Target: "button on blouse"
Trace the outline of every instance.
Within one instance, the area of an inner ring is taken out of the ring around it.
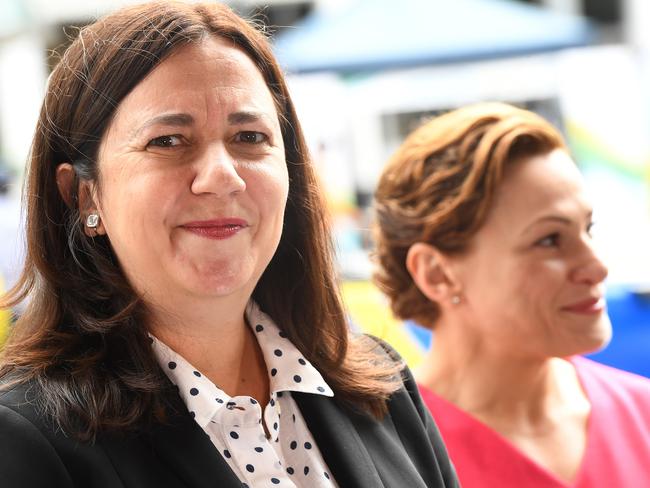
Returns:
[[[176,386],[191,415],[210,438],[215,447],[245,487],[333,487],[337,486],[290,392],[302,392],[332,397],[333,393],[320,374],[302,355],[275,323],[251,301],[245,311],[248,322],[254,331],[267,365],[270,382],[270,400],[264,409],[255,398],[248,396],[230,397],[181,356],[154,336],[152,346],[159,363],[169,378]],[[268,429],[270,437],[265,434],[262,418]]]

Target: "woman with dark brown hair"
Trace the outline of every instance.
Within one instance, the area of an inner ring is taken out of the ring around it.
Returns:
[[[0,368],[0,479],[5,487],[221,487],[260,486],[431,487],[456,486],[455,477],[438,434],[409,373],[386,345],[349,333],[334,278],[328,229],[313,169],[285,82],[264,36],[224,6],[215,3],[197,4],[158,2],[123,9],[81,30],[51,75],[33,143],[27,174],[27,258],[21,281],[3,298],[0,308],[31,298],[4,348]]]
[[[603,283],[608,270],[595,252],[591,237],[592,211],[581,176],[559,132],[540,116],[508,105],[487,103],[462,108],[436,118],[411,134],[386,166],[376,192],[378,273],[375,280],[388,296],[397,317],[414,320],[434,330],[433,345],[417,377],[424,400],[436,419],[463,487],[588,488],[642,486],[650,480],[650,380],[600,365],[579,356],[605,346],[612,332],[605,308]]]

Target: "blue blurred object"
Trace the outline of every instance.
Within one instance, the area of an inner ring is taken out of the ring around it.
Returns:
[[[588,356],[592,359],[618,368],[645,376],[650,378],[650,295],[624,287],[618,287],[608,290],[607,299],[608,310],[612,322],[614,333],[612,342],[602,351]]]
[[[419,325],[415,322],[407,319],[404,323],[410,334],[422,345],[425,350],[428,350],[431,345],[432,339],[432,332],[428,329]]]
[[[604,350],[588,356],[592,359],[605,364],[650,378],[650,292],[638,291],[622,286],[608,288],[607,298],[608,310],[612,322],[614,333],[612,341]],[[411,321],[406,321],[405,325],[410,332],[424,348],[429,349],[433,333]]]
[[[595,37],[593,28],[584,18],[557,13],[539,6],[504,0],[367,0],[357,0],[344,9],[332,13],[317,10],[301,22],[279,34],[275,43],[276,54],[285,69],[295,72],[334,71],[349,72],[482,59],[530,54],[589,44]]]

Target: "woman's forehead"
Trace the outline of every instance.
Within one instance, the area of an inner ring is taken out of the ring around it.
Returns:
[[[186,90],[199,90],[211,85],[216,89],[232,86],[241,89],[247,89],[260,95],[271,95],[260,71],[248,55],[231,43],[216,37],[209,37],[198,42],[179,48],[157,66],[135,87],[133,91],[153,89],[168,93],[170,97],[174,96],[170,88]]]
[[[261,74],[250,57],[232,42],[217,36],[208,36],[196,42],[192,42],[177,48],[151,72],[164,70],[179,65],[188,70],[185,74],[189,76],[197,76],[201,74],[201,69],[212,66],[217,63],[225,70],[223,76],[227,75],[228,71],[246,69],[254,71],[262,79]]]
[[[164,113],[191,113],[197,120],[206,117],[211,110],[226,112],[248,111],[258,113],[268,118],[278,119],[273,98],[259,69],[245,53],[228,42],[212,37],[179,49],[162,62],[130,92],[120,104],[116,113],[115,122],[129,124],[140,123],[142,118],[152,118]]]
[[[519,227],[525,228],[544,215],[554,215],[574,218],[590,212],[591,208],[583,180],[578,168],[565,151],[558,149],[545,154],[522,159],[512,164],[508,169],[503,180],[497,189],[492,207],[487,215],[486,226],[493,222],[504,222],[514,231]]]

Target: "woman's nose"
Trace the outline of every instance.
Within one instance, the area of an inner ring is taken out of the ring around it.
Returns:
[[[205,151],[205,153],[196,163],[196,173],[190,189],[195,194],[204,194],[208,193],[223,197],[228,196],[245,191],[246,187],[246,183],[237,171],[237,162],[222,144],[218,146]]]
[[[585,242],[584,256],[581,259],[579,264],[574,271],[572,277],[575,282],[593,285],[598,284],[605,280],[608,274],[608,269],[602,259],[596,251],[592,242]]]

